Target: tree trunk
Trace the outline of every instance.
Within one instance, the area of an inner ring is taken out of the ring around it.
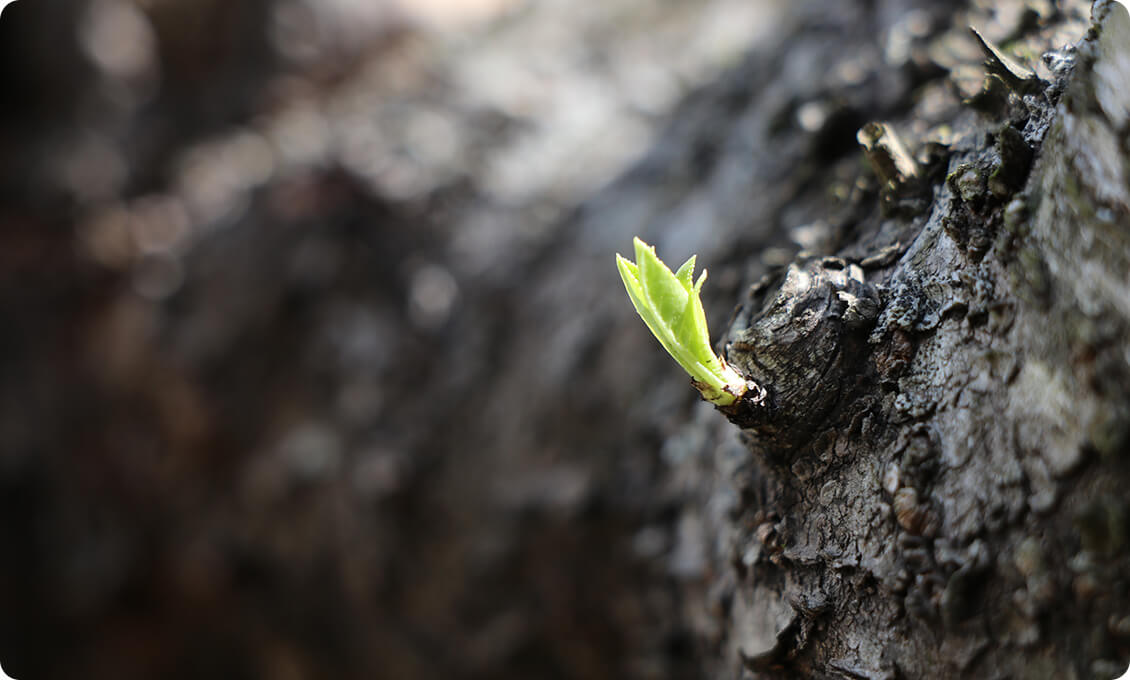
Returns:
[[[1094,23],[1077,48],[1047,53],[1048,80],[1008,59],[989,40],[975,37],[987,60],[985,87],[959,106],[944,80],[929,80],[859,134],[873,173],[863,180],[849,161],[819,157],[825,145],[806,143],[807,133],[767,133],[765,149],[779,149],[790,179],[754,193],[784,202],[755,214],[811,248],[752,286],[737,310],[726,340],[728,361],[767,390],[767,397],[723,410],[743,431],[740,445],[720,433],[696,479],[701,505],[686,509],[685,521],[703,525],[715,566],[708,595],[720,620],[715,642],[728,660],[715,675],[766,678],[1057,678],[1114,677],[1124,669],[1130,648],[1130,506],[1125,495],[1130,424],[1130,19],[1124,5],[1102,2],[1094,7]],[[755,106],[787,128],[811,114],[825,126],[843,116],[843,94],[826,86],[775,111],[773,102]],[[1070,25],[1074,7],[1008,35],[1013,53],[1042,54],[1048,47],[1046,25]],[[961,19],[931,45],[934,50],[967,41]],[[839,45],[817,74],[837,73]],[[851,112],[872,117],[875,107]]]

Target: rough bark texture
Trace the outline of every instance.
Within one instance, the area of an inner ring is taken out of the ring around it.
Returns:
[[[880,149],[862,132],[878,183],[878,201],[862,192],[826,217],[838,238],[837,257],[803,258],[752,288],[729,333],[728,360],[768,390],[768,397],[728,412],[743,432],[744,449],[719,448],[715,463],[737,487],[737,497],[718,489],[709,501],[723,506],[705,532],[727,537],[718,542],[716,596],[725,623],[721,637],[734,667],[753,677],[964,678],[1114,677],[1125,667],[1128,648],[1126,457],[1130,395],[1130,199],[1127,112],[1130,107],[1130,16],[1118,3],[1098,3],[1090,32],[1077,48],[1047,55],[1056,70],[1046,82],[984,46],[990,78],[965,113],[936,103],[937,87],[928,83],[885,132],[914,127],[910,142]],[[1014,41],[1013,49],[1038,53],[1046,47],[1039,31]],[[932,139],[928,128],[945,123],[945,139]]]
[[[15,678],[351,678],[1110,677],[1130,652],[1126,454],[1130,432],[1130,234],[1127,19],[1120,6],[1103,3],[1093,29],[1085,3],[941,3],[930,0],[766,3],[767,27],[740,63],[681,102],[647,154],[629,172],[576,206],[586,164],[555,175],[530,148],[568,159],[575,149],[537,141],[527,99],[490,99],[507,83],[466,80],[427,61],[427,41],[399,26],[356,52],[314,17],[316,2],[20,2],[5,10],[1,79],[21,105],[3,108],[0,258],[0,546],[0,661]],[[638,233],[671,262],[696,252],[711,272],[704,302],[731,361],[766,388],[765,399],[720,412],[702,403],[633,315],[612,263]],[[594,22],[581,47],[550,43],[580,60],[567,81],[651,43]],[[588,84],[587,93],[629,90],[621,106],[653,113],[647,70]],[[684,36],[674,4],[637,2],[639,34]],[[94,16],[135,33],[151,58],[99,48]],[[519,13],[483,40],[511,47],[529,15]],[[81,33],[45,7],[88,16]],[[454,60],[465,67],[481,55],[469,48]],[[640,120],[612,132],[639,135]]]

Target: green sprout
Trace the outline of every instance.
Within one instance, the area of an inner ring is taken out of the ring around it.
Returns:
[[[656,256],[655,249],[636,237],[634,241],[635,264],[617,253],[616,263],[630,298],[641,318],[666,350],[692,377],[693,383],[705,400],[719,406],[730,406],[747,391],[747,381],[713,352],[700,292],[707,275],[704,269],[696,282],[692,280],[696,257],[692,256],[674,273]]]

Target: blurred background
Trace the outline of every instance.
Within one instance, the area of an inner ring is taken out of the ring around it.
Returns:
[[[660,155],[638,164],[683,97],[732,70],[754,44],[771,52],[788,34],[779,0],[603,0],[17,0],[0,17],[0,663],[14,678],[694,678],[709,618],[693,588],[707,580],[702,537],[680,519],[685,499],[668,463],[703,444],[679,438],[679,423],[705,412],[633,316],[612,264],[658,204],[617,199],[616,223],[589,218],[627,167],[638,176],[668,162]],[[673,260],[700,251],[712,269],[712,318],[726,318],[743,276],[713,263],[726,244],[702,200],[675,216],[662,252]]]

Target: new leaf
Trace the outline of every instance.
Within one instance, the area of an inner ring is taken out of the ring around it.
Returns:
[[[616,254],[617,266],[635,308],[648,327],[663,346],[690,375],[704,399],[720,406],[730,405],[746,391],[746,381],[713,352],[700,293],[707,274],[704,269],[697,281],[692,280],[696,256],[691,257],[674,273],[655,255],[655,249],[636,237],[634,241],[636,263]]]

